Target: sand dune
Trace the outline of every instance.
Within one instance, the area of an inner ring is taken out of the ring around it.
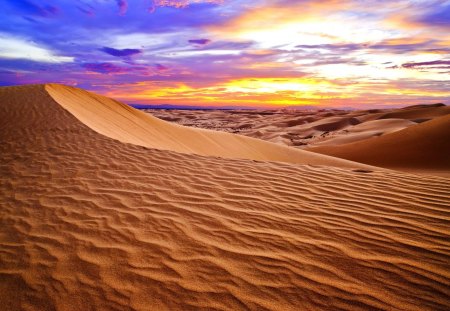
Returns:
[[[198,111],[180,110],[146,110],[152,114],[167,121],[189,126],[210,129],[235,133],[301,149],[306,149],[311,146],[336,145],[359,141],[397,131],[412,125],[424,122],[442,116],[450,114],[450,107],[440,104],[432,104],[428,105],[418,105],[397,109],[377,109],[352,111],[338,110],[327,110],[323,111],[311,110],[274,110],[270,111],[228,110],[220,111],[202,110]]]
[[[198,127],[212,128],[218,130],[235,131],[241,134],[266,140],[283,145],[286,145],[376,166],[399,170],[404,170],[422,174],[450,175],[450,149],[448,145],[450,141],[449,123],[444,122],[439,126],[432,127],[423,124],[438,124],[429,122],[436,119],[446,120],[450,114],[450,107],[442,104],[432,104],[428,105],[418,105],[396,109],[378,109],[355,111],[330,110],[326,111],[223,111],[212,111],[151,110],[156,115],[165,119],[171,119],[175,122]]]
[[[381,115],[379,119],[394,118],[399,118],[413,120],[424,120],[447,115],[450,114],[450,106],[440,105],[415,105],[417,106],[412,106],[396,110],[398,111],[389,112]]]
[[[409,170],[433,170],[450,172],[450,115],[446,115],[429,121],[406,128],[402,130],[381,136],[357,142],[336,146],[323,146],[309,148],[309,150],[338,157],[382,167]]]
[[[109,114],[98,109],[97,123],[87,124],[92,112],[82,117],[85,95],[76,100],[55,86],[51,86],[51,97],[43,86],[0,88],[0,297],[3,310],[437,310],[447,310],[450,303],[450,232],[449,228],[450,180],[446,178],[414,175],[386,170],[368,170],[211,157],[153,149],[107,137],[129,132],[122,140],[137,139],[142,130],[136,121],[130,122],[122,133],[112,114],[130,115],[122,112],[128,108],[102,102],[104,109],[117,109]],[[108,131],[100,113],[111,123],[111,132],[101,135],[100,130]]]
[[[349,127],[341,131],[337,131],[332,135],[330,135],[321,140],[316,140],[316,142],[310,144],[310,146],[318,146],[333,145],[333,146],[350,143],[367,139],[398,131],[406,128],[417,123],[403,119],[394,119],[390,118],[388,119],[382,119],[369,121]]]
[[[114,100],[79,89],[55,84],[47,84],[45,89],[56,101],[60,105],[89,127],[99,133],[122,142],[130,143],[151,148],[194,154],[227,158],[237,158],[270,161],[279,161],[295,163],[321,165],[329,165],[343,167],[362,167],[361,164],[286,147],[256,139],[227,133],[186,127],[164,121],[144,113]]]

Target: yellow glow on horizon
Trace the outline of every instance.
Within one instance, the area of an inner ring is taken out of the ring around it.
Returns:
[[[312,97],[314,92],[321,91],[333,85],[327,81],[318,81],[313,79],[299,78],[260,78],[250,78],[248,79],[240,79],[227,82],[224,86],[227,92],[263,93],[269,93],[284,92],[288,91],[293,92],[301,92]]]
[[[131,96],[124,91],[116,90],[107,95],[112,97],[130,100],[147,102],[152,101],[157,101],[161,103],[176,103],[200,105],[214,105],[218,103],[232,105],[265,106],[282,106],[315,105],[319,104],[321,100],[344,99],[352,98],[354,95],[350,92],[342,90],[352,89],[352,85],[338,85],[326,80],[318,80],[310,78],[244,78],[226,81],[210,86],[195,88],[182,83],[172,84],[174,85],[144,84],[134,85],[134,90]]]

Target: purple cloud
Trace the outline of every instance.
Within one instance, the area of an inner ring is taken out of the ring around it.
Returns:
[[[441,6],[436,6],[436,8],[431,12],[427,14],[418,20],[418,21],[427,25],[443,27],[449,27],[450,25],[450,6],[448,3],[447,5]]]
[[[88,71],[100,73],[108,74],[126,72],[127,70],[126,68],[122,67],[109,63],[86,63],[81,65],[88,70]]]
[[[169,69],[169,68],[161,64],[155,64],[155,68],[159,71],[165,71]]]
[[[23,10],[23,12],[27,13],[31,15],[47,18],[53,17],[59,13],[59,9],[56,7],[51,5],[41,6],[36,4],[32,1],[28,0],[16,0],[12,2],[14,6]]]
[[[111,74],[111,75],[115,74],[132,73],[136,75],[146,76],[150,74],[148,66],[123,66],[117,65],[113,63],[101,62],[95,63],[84,63],[80,65],[88,71],[100,73],[105,74]]]
[[[211,40],[207,39],[190,39],[192,40],[188,40],[188,42],[194,44],[205,45],[211,42]]]
[[[119,8],[119,15],[125,15],[128,9],[128,5],[127,0],[116,0],[117,4]]]
[[[118,57],[126,57],[142,53],[142,50],[140,49],[116,49],[108,47],[102,47],[104,48],[100,49],[102,51],[113,56]]]
[[[295,47],[304,50],[313,49],[320,49],[327,50],[333,52],[349,52],[361,50],[371,50],[376,51],[376,50],[399,53],[407,53],[413,50],[422,50],[427,51],[429,46],[431,46],[435,43],[434,40],[430,40],[418,43],[400,43],[400,44],[389,42],[389,40],[385,40],[376,44],[370,44],[366,43],[360,44],[345,44],[340,43],[334,44],[324,44],[308,45],[306,44],[298,45]]]
[[[429,67],[439,65],[450,65],[450,60],[435,60],[437,61],[421,62],[413,62],[402,64],[402,67],[405,68],[412,68]]]
[[[85,6],[87,7],[77,6],[77,8],[78,10],[83,13],[89,16],[95,16],[95,12],[93,7],[89,5]]]

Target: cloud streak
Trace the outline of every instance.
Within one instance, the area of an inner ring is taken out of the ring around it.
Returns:
[[[128,4],[127,0],[116,0],[117,4],[119,8],[119,15],[123,15],[122,16],[126,14],[128,9]]]
[[[187,41],[190,43],[200,45],[205,45],[211,42],[211,40],[207,39],[192,39]]]
[[[100,49],[100,50],[110,55],[118,57],[126,57],[135,55],[140,54],[142,53],[142,49],[116,49],[108,47],[104,47]]]
[[[420,62],[413,62],[402,64],[402,67],[405,68],[419,68],[430,67],[447,65],[450,66],[450,60],[434,60],[436,61]]]

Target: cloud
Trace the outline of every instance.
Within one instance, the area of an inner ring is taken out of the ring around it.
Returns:
[[[387,53],[404,54],[422,52],[438,53],[445,54],[449,53],[450,49],[445,46],[445,41],[443,42],[438,39],[418,38],[410,38],[399,38],[388,40],[383,40],[375,43],[371,42],[361,43],[343,43],[321,44],[310,45],[306,44],[294,46],[297,48],[303,50],[322,50],[331,53],[342,53],[361,52],[373,54],[382,52]]]
[[[402,64],[402,67],[405,68],[415,69],[416,68],[442,68],[444,65],[445,69],[449,67],[445,67],[446,65],[450,65],[450,60],[435,60],[437,61],[419,62],[414,62],[406,63]]]
[[[159,71],[165,71],[169,69],[169,68],[161,64],[155,64],[155,68]]]
[[[224,0],[153,0],[152,7],[154,11],[155,6],[156,7],[168,7],[181,8],[185,8],[192,4],[200,4],[204,3],[209,4],[222,4]]]
[[[55,63],[73,62],[74,58],[72,57],[55,55],[52,51],[40,46],[35,43],[31,41],[25,40],[21,38],[12,37],[9,35],[4,34],[0,34],[0,46],[2,47],[0,50],[0,58],[15,59],[25,59],[38,62]]]
[[[108,47],[104,47],[100,49],[100,50],[110,55],[117,57],[126,57],[138,54],[142,54],[140,53],[144,52],[140,49],[116,49]]]
[[[149,75],[149,70],[148,66],[140,66],[136,65],[132,66],[121,66],[114,63],[106,62],[97,62],[95,63],[85,63],[81,64],[81,66],[91,72],[95,72],[105,74],[116,74],[133,73],[137,77],[140,75],[145,76]]]
[[[125,15],[128,9],[128,4],[127,0],[116,0],[117,4],[119,8],[119,15]]]
[[[85,63],[81,65],[89,71],[94,72],[108,74],[117,73],[128,72],[127,68],[115,65],[116,64],[108,63]]]
[[[304,44],[295,46],[296,48],[305,49],[317,49],[334,50],[338,50],[342,52],[347,51],[352,51],[361,49],[367,47],[367,45],[357,44],[342,44],[338,43],[336,44],[317,44],[313,45],[309,44]]]
[[[56,7],[51,5],[47,5],[43,6],[37,4],[32,1],[28,0],[13,0],[11,4],[22,11],[23,12],[30,15],[48,18],[58,15],[59,11],[60,10]]]
[[[211,42],[211,40],[207,39],[192,39],[187,41],[189,42],[189,43],[201,45],[205,45]]]
[[[81,12],[89,16],[95,16],[95,11],[93,7],[85,4],[84,6],[77,6],[77,9]]]
[[[425,24],[431,26],[446,27],[450,27],[450,3],[446,3],[448,4],[442,6],[438,6],[433,10],[432,10],[423,16],[420,17],[416,19],[417,22]]]

